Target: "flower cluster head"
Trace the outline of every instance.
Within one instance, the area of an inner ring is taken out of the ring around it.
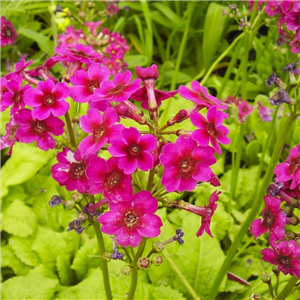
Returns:
[[[14,43],[17,37],[17,33],[11,22],[7,20],[3,15],[1,18],[1,47],[4,47],[11,44],[15,44]]]
[[[247,101],[243,101],[242,98],[236,98],[233,96],[229,96],[228,98],[223,101],[230,106],[233,106],[237,108],[238,112],[238,121],[241,123],[245,123],[248,117],[252,112],[253,110],[253,106],[248,103]]]
[[[267,189],[268,195],[265,196],[266,207],[262,210],[262,219],[254,220],[251,226],[250,232],[256,238],[264,233],[269,233],[269,242],[271,247],[261,251],[262,259],[273,264],[278,266],[278,270],[285,274],[290,274],[300,278],[300,247],[298,242],[299,234],[292,231],[292,226],[297,226],[300,221],[297,216],[295,210],[300,209],[300,192],[299,188],[300,166],[300,145],[298,145],[290,150],[290,154],[286,161],[277,165],[274,172],[277,176],[275,178],[276,182],[271,184]]]

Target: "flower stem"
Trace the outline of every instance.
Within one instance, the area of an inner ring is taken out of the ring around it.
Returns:
[[[296,118],[296,114],[292,113],[282,128],[280,132],[279,137],[275,145],[272,157],[263,179],[263,181],[257,193],[251,210],[247,218],[242,225],[234,240],[229,249],[226,257],[216,277],[208,297],[210,299],[215,299],[216,296],[221,283],[232,261],[241,242],[249,228],[251,223],[255,218],[259,212],[262,202],[263,196],[272,178],[274,169],[279,159],[285,140],[292,125]]]
[[[108,270],[107,261],[103,259],[101,259],[101,268],[103,277],[103,281],[107,300],[112,300],[112,294],[110,285],[109,276]],[[98,223],[94,223],[94,221],[92,224],[94,228],[95,233],[97,238],[100,255],[101,257],[105,251],[105,247],[102,232],[100,231],[100,227]]]
[[[155,171],[155,165],[149,172],[149,174],[147,186],[147,191],[151,191],[153,186]]]
[[[280,293],[275,299],[278,300],[282,300],[287,299],[288,294],[289,295],[296,284],[298,282],[299,278],[292,276],[284,288]]]
[[[74,132],[72,126],[70,117],[68,112],[66,112],[65,117],[65,118],[67,125],[69,136],[71,144],[71,147],[75,149],[76,149],[76,144]]]

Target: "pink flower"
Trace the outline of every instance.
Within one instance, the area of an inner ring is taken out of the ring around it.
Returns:
[[[95,95],[91,97],[91,101],[101,101],[106,100],[110,102],[123,102],[129,99],[131,95],[138,90],[141,84],[141,79],[137,78],[130,83],[132,76],[131,72],[127,69],[123,74],[117,73],[112,81],[105,81],[100,84],[100,89],[95,89]]]
[[[6,73],[5,78],[9,80],[10,79],[11,79],[14,74],[20,75],[23,71],[25,71],[26,68],[34,62],[31,60],[30,60],[26,63],[25,64],[25,59],[21,58],[21,60],[20,61],[16,63],[15,67],[15,71],[7,74]]]
[[[295,12],[296,11],[289,12],[283,19],[285,23],[286,21],[286,26],[288,30],[295,31],[299,29],[300,29],[300,8],[299,11]]]
[[[280,207],[281,203],[280,199],[267,195],[264,198],[266,206],[262,211],[262,219],[257,219],[252,222],[250,229],[250,233],[254,235],[254,238],[256,238],[262,234],[270,231],[276,239],[283,239],[285,235],[285,231],[284,227],[286,224],[286,217],[283,211]]]
[[[201,225],[197,233],[196,234],[197,237],[201,236],[204,232],[205,231],[207,231],[205,232],[213,238],[210,228],[211,219],[217,207],[217,206],[216,202],[218,201],[220,192],[216,192],[216,191],[210,196],[209,201],[209,205],[204,207],[207,209],[208,207],[211,211],[209,215],[204,217],[202,217],[201,224]]]
[[[88,193],[90,186],[89,180],[86,175],[86,169],[88,165],[90,160],[97,156],[93,155],[85,155],[78,150],[74,152],[67,148],[63,148],[63,151],[57,154],[57,159],[59,163],[52,166],[51,170],[53,178],[58,182],[60,186],[66,186],[67,191],[72,191],[76,190],[80,193]]]
[[[274,173],[278,176],[274,179],[278,182],[280,182],[285,183],[291,180],[291,182],[290,189],[294,190],[297,186],[299,189],[300,179],[300,144],[297,145],[297,146],[291,149],[290,150],[289,155],[285,162],[283,163],[278,164],[275,168]]]
[[[265,11],[269,17],[273,17],[275,14],[279,14],[280,10],[280,6],[278,5],[280,5],[278,1],[268,1],[268,2],[265,8]]]
[[[17,137],[16,137],[19,127],[19,126],[15,121],[14,117],[11,117],[9,121],[10,122],[6,124],[6,134],[0,138],[0,150],[10,147],[10,149],[7,155],[11,155],[13,146],[16,141],[17,141]]]
[[[77,148],[80,150],[87,153],[95,153],[104,145],[112,139],[117,137],[120,133],[124,126],[120,124],[115,125],[115,123],[119,121],[119,117],[113,108],[109,108],[104,112],[103,117],[97,109],[92,108],[87,111],[87,115],[80,118],[80,125],[83,131],[91,134],[91,135],[82,140]]]
[[[58,118],[51,116],[44,120],[33,119],[31,113],[30,109],[21,109],[15,116],[15,121],[19,126],[16,136],[18,141],[25,143],[30,143],[36,141],[39,148],[45,151],[53,149],[55,145],[55,141],[51,135],[52,134],[56,136],[62,135],[64,132],[64,122]]]
[[[118,11],[118,6],[116,6],[112,3],[111,3],[107,6],[106,10],[108,15],[111,16],[116,15]]]
[[[262,259],[270,263],[278,266],[279,271],[283,272],[286,276],[288,274],[293,275],[300,278],[300,248],[297,244],[295,240],[289,241],[283,241],[279,242],[273,250],[268,248],[261,251],[262,256],[263,255]]]
[[[124,55],[123,50],[117,43],[111,43],[108,47],[107,46],[105,50],[111,57],[112,58],[116,59],[120,59],[122,60]]]
[[[247,116],[253,111],[253,106],[249,105],[247,101],[243,101],[237,106],[238,110],[238,119],[240,123],[243,123],[247,120]]]
[[[133,195],[132,180],[132,176],[124,174],[123,170],[118,167],[118,159],[113,157],[109,158],[107,162],[102,158],[96,157],[90,161],[89,165],[86,172],[88,177],[91,182],[91,187],[89,191],[90,194],[95,194],[102,193],[110,202],[115,204],[119,202],[128,201],[132,200]]]
[[[131,174],[135,171],[137,167],[143,171],[147,171],[152,168],[154,163],[152,155],[148,152],[155,150],[157,146],[157,142],[156,138],[152,135],[148,134],[141,136],[140,132],[136,128],[130,127],[122,130],[120,137],[120,139],[113,139],[111,142],[111,147],[108,148],[108,151],[115,157],[119,157],[119,167],[124,170],[124,174]]]
[[[111,75],[114,75],[122,70],[122,68],[119,61],[115,60],[114,58],[110,58],[104,57],[101,62],[101,63],[109,69]]]
[[[300,28],[295,35],[292,42],[291,41],[289,45],[292,47],[291,50],[294,53],[299,53],[300,51]]]
[[[46,80],[48,81],[42,82],[44,81],[39,82],[36,89],[32,88],[26,91],[25,98],[24,100],[27,105],[34,108],[32,112],[32,116],[36,119],[43,120],[47,118],[52,114],[57,117],[65,114],[69,110],[70,106],[65,100],[69,95],[69,88],[65,82],[60,82],[56,84],[50,79]]]
[[[141,106],[145,109],[149,110],[148,99],[147,90],[145,86],[144,86],[131,95],[130,98],[136,101],[142,101]],[[155,89],[154,88],[155,100],[156,98],[157,107],[160,107],[161,105],[161,101],[168,99],[172,97],[179,92],[178,91],[178,90],[167,92]]]
[[[110,211],[103,214],[98,219],[101,224],[102,222],[101,231],[107,234],[112,235],[116,234],[116,240],[119,245],[123,247],[131,246],[132,247],[137,247],[141,242],[143,237],[152,238],[157,237],[160,233],[160,227],[163,225],[161,220],[158,216],[154,215],[158,207],[156,199],[152,197],[151,193],[148,191],[141,191],[134,195],[132,201],[122,202],[116,205],[110,204]]]
[[[6,78],[5,77],[1,77],[0,89],[1,103],[1,111],[3,111],[8,107],[10,106],[6,105],[3,105],[4,95],[5,93],[9,92],[8,88],[7,87],[7,82],[8,82]]]
[[[163,152],[160,157],[161,162],[164,167],[164,170],[162,178],[162,183],[168,192],[172,192],[177,190],[180,192],[194,190],[197,184],[197,181],[201,181],[205,182],[210,180],[214,175],[209,166],[217,162],[214,156],[214,149],[210,147],[205,147],[197,146],[197,143],[190,137],[185,138],[184,136],[180,136],[175,143],[176,144],[170,143],[163,147]]]
[[[10,114],[12,115],[16,114],[18,110],[25,107],[25,97],[26,91],[31,88],[28,84],[21,86],[22,82],[22,76],[20,75],[15,75],[13,76],[12,76],[10,81],[7,82],[7,86],[8,92],[4,93],[3,97],[3,101],[1,103],[1,111],[3,111],[10,106],[11,106]]]
[[[99,28],[102,24],[102,21],[100,20],[97,22],[87,22],[83,24],[88,27],[89,27],[90,31],[93,36],[97,36],[97,32],[98,26]]]
[[[76,30],[75,31],[74,26],[69,26],[66,28],[66,32],[58,36],[58,42],[59,46],[64,45],[62,46],[71,47],[75,47],[77,43],[80,38],[80,35],[84,33],[83,32],[82,30]]]
[[[298,1],[292,1],[294,0],[290,1],[290,0],[288,1],[281,1],[281,7],[283,14],[288,14],[290,12],[296,12],[300,10],[300,2]]]
[[[199,145],[205,147],[209,145],[209,142],[216,151],[217,153],[221,154],[222,152],[220,146],[218,142],[225,144],[230,144],[230,139],[226,136],[229,131],[225,126],[221,125],[224,119],[228,117],[227,114],[221,111],[218,111],[216,106],[212,106],[214,107],[209,108],[207,112],[207,121],[202,115],[195,111],[191,114],[190,118],[193,125],[199,128],[192,133],[192,138],[197,141]]]
[[[268,108],[266,105],[265,107],[261,101],[258,101],[257,104],[258,104],[258,108],[259,114],[262,120],[262,121],[267,122],[273,121],[272,120],[272,118],[273,110]]]
[[[4,47],[10,44],[14,44],[15,40],[17,37],[17,33],[11,22],[7,20],[3,15],[1,18],[1,39],[0,41],[1,47]]]
[[[200,85],[198,81],[192,81],[191,86],[192,90],[191,90],[185,86],[180,86],[179,89],[179,93],[182,97],[192,101],[197,104],[208,108],[212,106],[216,106],[221,109],[225,109],[228,107],[220,104],[222,103],[215,97],[210,95],[209,95],[206,88]]]
[[[159,76],[158,68],[157,65],[153,64],[151,67],[143,68],[139,66],[136,66],[135,70],[136,70],[137,77],[142,79],[143,80],[152,79],[156,80]]]
[[[70,89],[70,97],[74,99],[74,101],[81,103],[88,102],[90,101],[91,97],[94,93],[95,89],[100,87],[100,83],[109,79],[110,73],[107,67],[103,67],[98,63],[94,63],[89,66],[87,71],[83,70],[77,70],[74,75],[70,77],[70,82],[74,85]]]

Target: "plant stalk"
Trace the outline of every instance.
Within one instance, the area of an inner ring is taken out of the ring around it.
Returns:
[[[70,117],[68,112],[66,112],[65,117],[65,118],[67,125],[70,141],[72,148],[76,149],[76,142],[74,133],[73,128],[72,126]]]
[[[283,300],[287,299],[287,298],[297,283],[299,279],[298,277],[292,276],[284,288],[280,293],[275,299],[278,300]]]

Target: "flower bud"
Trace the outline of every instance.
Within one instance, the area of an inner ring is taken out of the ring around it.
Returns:
[[[164,259],[161,255],[155,255],[154,257],[153,255],[152,262],[155,266],[159,266],[163,263]]]
[[[74,208],[75,206],[75,202],[73,200],[69,200],[65,202],[65,207],[70,210]]]
[[[83,197],[82,195],[78,193],[74,193],[71,198],[72,198],[73,201],[75,201],[75,203],[80,203],[82,201]]]
[[[72,118],[72,122],[75,123],[79,123],[80,119],[79,115],[77,114]]]
[[[102,258],[107,261],[110,261],[111,259],[111,253],[107,252],[105,252],[102,254]]]
[[[265,272],[262,272],[261,280],[265,283],[270,283],[271,281],[271,275]]]
[[[253,300],[261,300],[262,299],[260,294],[256,293],[252,293],[254,294],[251,294],[250,298]]]
[[[148,269],[150,267],[151,263],[150,259],[146,257],[142,257],[144,258],[139,258],[137,263],[140,269]]]
[[[163,251],[164,250],[164,246],[163,243],[159,242],[157,242],[153,244],[152,247],[154,252],[158,253]]]
[[[289,224],[296,226],[297,225],[300,223],[299,219],[294,215],[291,217],[287,218]]]
[[[278,266],[277,265],[273,265],[272,267],[272,271],[277,277],[279,274]]]
[[[294,232],[287,232],[285,235],[285,240],[291,241],[289,240],[294,240],[297,236]]]
[[[77,219],[82,223],[86,221],[87,217],[87,215],[81,212],[79,213],[78,214]]]
[[[62,149],[63,145],[63,143],[61,141],[57,140],[55,140],[55,147],[54,145],[55,150],[59,150]]]
[[[130,275],[131,274],[131,270],[130,266],[125,266],[121,268],[121,273],[124,275]]]
[[[86,13],[83,11],[81,11],[78,13],[78,17],[82,19],[84,19],[86,17]]]

